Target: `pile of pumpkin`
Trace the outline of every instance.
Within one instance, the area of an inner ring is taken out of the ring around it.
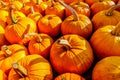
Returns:
[[[120,34],[120,0],[0,0],[0,80],[120,80]]]

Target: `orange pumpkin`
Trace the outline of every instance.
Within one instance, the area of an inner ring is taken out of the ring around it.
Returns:
[[[84,2],[79,2],[81,1],[77,2],[73,2],[69,5],[74,9],[75,9],[78,14],[82,14],[87,16],[90,17],[90,12],[91,14],[90,8],[88,4]],[[69,9],[66,8],[66,17],[71,16],[69,15],[73,15],[72,14]]]
[[[84,0],[61,0],[67,4],[71,4],[73,2],[80,2],[78,1],[83,2],[84,2]],[[56,0],[54,1],[58,1],[60,0]]]
[[[4,45],[5,45],[9,44],[4,35],[5,33],[5,32],[4,28],[0,25],[0,47]]]
[[[111,7],[107,10],[104,10],[99,12],[95,15],[92,17],[92,21],[94,28],[93,26],[94,30],[98,30],[97,29],[102,27],[106,25],[116,25],[120,20],[120,13],[117,11],[113,9],[115,9],[119,7],[120,7],[120,5],[116,5]]]
[[[120,73],[120,64],[119,59],[120,61],[120,56],[110,56],[112,57],[107,57],[99,61],[95,66],[92,73],[92,80],[120,80],[120,75],[119,77]]]
[[[34,21],[31,19],[27,17],[21,18],[18,20],[17,20],[12,17],[15,17],[11,14],[13,14],[11,11],[10,15],[12,22],[12,24],[8,25],[5,29],[5,36],[8,41],[13,44],[14,43],[18,43],[23,39],[24,35],[25,34],[35,32],[37,32],[37,27]]]
[[[65,7],[60,4],[59,2],[55,2],[52,0],[51,1],[52,5],[51,6],[46,8],[45,13],[46,15],[53,14],[58,16],[62,19],[64,19],[65,15],[64,17],[65,13]]]
[[[12,44],[14,45],[7,45],[9,46],[4,45],[1,47],[0,56],[0,69],[4,71],[4,72],[8,74],[12,66],[10,65],[14,62],[17,61],[22,58],[26,56],[28,53],[27,48],[21,45],[17,44]]]
[[[61,31],[63,35],[68,34],[77,34],[85,38],[87,38],[91,35],[92,31],[92,23],[88,17],[84,15],[80,14],[76,14],[78,13],[71,7],[59,0],[60,3],[69,9],[71,10],[69,11],[71,11],[73,15],[72,15],[68,17],[62,22],[61,27]]]
[[[75,34],[73,35],[65,35],[61,37],[53,43],[53,44],[50,51],[50,60],[52,65],[56,72],[60,73],[64,73],[68,72],[81,74],[87,71],[90,67],[93,61],[93,54],[92,49],[88,41],[86,40],[82,37]]]
[[[0,68],[0,80],[7,80],[7,76]]]
[[[35,34],[33,36],[35,37],[33,38],[29,41],[29,43],[28,47],[30,54],[38,54],[44,57],[44,58],[48,58],[51,46],[53,42],[53,39],[49,36],[46,34],[41,34],[43,33],[39,34]],[[29,34],[28,33],[28,35],[29,35]]]
[[[92,46],[94,51],[98,58],[100,58],[100,59],[105,57],[112,56],[120,56],[120,46],[119,48],[120,42],[119,44],[120,40],[119,37],[120,39],[120,22],[119,24],[115,26],[111,25],[107,25],[101,28],[100,28],[94,32],[90,40]]]
[[[115,5],[115,2],[110,0],[106,0],[108,1],[101,0],[101,1],[95,3],[91,5],[91,9],[92,15],[93,16],[97,13],[103,10],[109,9],[111,7]]]
[[[46,15],[39,20],[38,23],[39,32],[42,33],[44,33],[50,35],[52,37],[58,36],[57,35],[60,33],[61,29],[60,31],[62,21],[61,18],[56,15],[55,15],[49,14],[51,15]]]
[[[21,80],[19,79],[23,80],[21,79],[26,80],[53,80],[52,77],[52,69],[49,62],[45,59],[42,57],[38,55],[31,55],[27,56],[23,58],[17,62],[13,63],[12,65],[13,67],[10,72],[8,78],[8,80]]]
[[[65,73],[63,74],[62,74],[56,77],[54,80],[84,80],[86,79],[77,74],[73,73]]]

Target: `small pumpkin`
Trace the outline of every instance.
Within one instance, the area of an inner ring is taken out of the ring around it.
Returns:
[[[0,80],[7,80],[7,76],[0,68]]]
[[[109,9],[111,7],[115,5],[115,2],[110,0],[105,0],[107,1],[103,0],[99,0],[99,2],[96,2],[91,5],[91,12],[93,17],[96,13],[97,13],[103,10]]]
[[[91,46],[92,46],[95,53],[98,58],[101,59],[105,57],[112,56],[120,56],[120,45],[119,47],[120,43],[119,44],[120,40],[119,37],[120,39],[120,24],[119,22],[116,26],[112,25],[107,25],[101,28],[100,28],[94,32],[90,40]]]
[[[5,36],[8,41],[12,44],[14,43],[18,43],[23,39],[24,35],[25,34],[35,32],[37,32],[37,27],[35,23],[31,18],[25,17],[21,18],[18,20],[14,19],[13,13],[11,12],[10,11],[10,15],[12,22],[12,24],[8,25],[5,29]]]
[[[51,6],[50,6],[45,9],[45,13],[46,15],[53,14],[58,16],[62,19],[64,19],[65,15],[65,7],[58,2],[53,2],[55,1],[51,0],[51,4],[52,2]]]
[[[120,64],[119,59],[120,61],[120,56],[112,56],[104,58],[98,62],[97,63],[93,69],[92,74],[92,80],[109,80],[107,79],[112,80],[119,80],[120,78],[119,74],[120,76]]]
[[[46,15],[39,20],[38,23],[38,28],[40,33],[44,33],[50,35],[52,37],[54,37],[58,35],[61,31],[60,28],[61,30],[61,25],[62,21],[61,18],[56,15],[50,14],[48,15]]]
[[[92,23],[88,17],[84,15],[80,14],[77,14],[77,13],[73,8],[68,5],[64,3],[60,0],[59,1],[60,3],[66,7],[71,11],[73,15],[72,15],[68,17],[62,22],[61,27],[61,31],[63,35],[68,34],[77,34],[85,38],[87,38],[91,35],[92,31]]]
[[[8,80],[21,80],[19,79],[28,80],[53,80],[52,75],[53,75],[52,73],[52,69],[50,64],[46,59],[39,55],[29,55],[21,59],[17,62],[15,62],[12,64],[12,68],[8,76]]]
[[[27,48],[21,45],[17,44],[12,44],[14,45],[10,45],[6,46],[8,45],[4,45],[1,47],[0,56],[0,69],[4,71],[3,72],[7,73],[7,75],[12,67],[11,64],[15,61],[17,61],[22,58],[26,56],[28,53]]]
[[[119,3],[118,5],[113,6],[106,10],[101,11],[97,13],[97,14],[92,17],[92,21],[94,28],[93,26],[94,30],[98,30],[97,29],[102,27],[106,25],[116,25],[120,20],[120,13],[117,11],[115,9],[120,7]]]
[[[86,17],[90,17],[90,13],[91,13],[89,5],[87,3],[79,1],[80,2],[73,2],[70,4],[69,5],[74,9],[75,9],[78,14],[82,14],[88,16]],[[66,8],[66,17],[71,16],[69,15],[73,15],[72,14],[69,9]]]
[[[53,44],[50,51],[50,60],[52,65],[56,72],[61,73],[59,74],[68,72],[73,73],[82,74],[87,71],[90,67],[93,61],[93,57],[94,59],[92,49],[88,41],[82,37],[75,34],[71,34],[73,35],[65,35],[56,40]]]
[[[51,46],[53,42],[53,39],[49,36],[47,34],[39,33],[41,34],[36,34],[32,35],[35,37],[33,38],[29,41],[28,47],[30,54],[38,54],[44,57],[44,58],[48,58]],[[28,36],[30,35],[29,33]]]
[[[54,80],[84,80],[86,79],[81,76],[77,74],[73,73],[64,73],[62,74],[57,76]]]

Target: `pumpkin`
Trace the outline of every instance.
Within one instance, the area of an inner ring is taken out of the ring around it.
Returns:
[[[27,48],[21,45],[17,44],[12,44],[14,45],[10,45],[6,46],[8,45],[4,45],[1,47],[0,56],[0,69],[4,71],[3,72],[7,73],[7,75],[12,67],[11,64],[15,61],[17,61],[22,58],[26,56],[28,53]]]
[[[94,30],[98,30],[97,29],[102,27],[106,25],[116,25],[120,20],[120,13],[117,11],[113,9],[115,9],[119,7],[120,7],[120,5],[116,5],[109,8],[109,9],[98,12],[97,14],[92,17],[92,21],[94,28],[93,26]]]
[[[92,15],[93,16],[97,13],[103,10],[109,9],[111,7],[115,5],[115,2],[114,2],[110,0],[104,1],[106,0],[99,0],[99,2],[97,2],[91,5],[91,9]]]
[[[28,17],[34,20],[36,24],[37,24],[39,20],[42,16],[43,15],[38,12],[35,12],[33,6],[31,6],[31,13],[29,13],[27,17]]]
[[[35,32],[37,32],[37,27],[34,21],[31,19],[27,17],[21,18],[18,20],[17,20],[13,18],[15,16],[11,15],[14,13],[10,12],[10,16],[12,21],[12,24],[8,25],[5,29],[5,36],[8,41],[12,44],[14,43],[18,43],[23,39],[24,35],[25,34]]]
[[[28,47],[30,54],[38,54],[44,57],[44,58],[48,58],[51,46],[53,42],[53,39],[49,36],[46,34],[40,33],[42,34],[36,34],[32,35],[35,37],[33,38],[29,41],[29,43]],[[28,35],[30,35],[29,33]]]
[[[87,38],[91,35],[92,31],[92,23],[88,17],[84,15],[80,14],[77,14],[77,13],[73,8],[68,5],[64,3],[60,0],[59,1],[60,3],[66,7],[71,11],[73,15],[72,15],[68,17],[62,22],[61,27],[61,31],[63,35],[68,34],[77,34],[85,38]]]
[[[9,74],[8,79],[9,80],[21,80],[19,79],[28,80],[52,80],[52,69],[50,63],[44,58],[38,55],[31,55],[27,56],[21,59],[17,62],[15,62],[11,65],[13,66]]]
[[[92,74],[92,80],[120,80],[120,75],[119,77],[120,73],[120,64],[119,59],[120,61],[120,56],[112,56],[104,58],[98,62],[97,63],[93,69]]]
[[[74,9],[75,9],[78,14],[82,14],[88,16],[86,17],[90,17],[90,12],[91,14],[90,8],[88,4],[84,2],[79,2],[81,1],[77,2],[73,2],[70,4],[69,5]],[[71,16],[69,15],[73,15],[72,14],[69,9],[66,8],[66,17]]]
[[[73,73],[64,73],[60,75],[55,78],[54,80],[84,80],[86,79],[81,76],[77,74]]]
[[[62,36],[54,42],[51,48],[50,53],[50,60],[52,65],[56,72],[61,73],[59,74],[68,72],[73,73],[82,74],[87,71],[90,67],[93,61],[93,57],[94,59],[92,49],[88,41],[82,37],[75,34],[70,34],[72,35],[66,35]]]
[[[90,40],[91,46],[92,46],[94,51],[96,55],[99,59],[110,56],[120,56],[120,46],[118,45],[120,45],[119,41],[120,43],[119,37],[120,39],[120,23],[117,23],[119,24],[115,26],[111,25],[107,25],[101,28],[100,28],[94,32]]]
[[[0,47],[4,45],[5,45],[9,44],[4,35],[5,33],[5,32],[4,28],[0,25]]]
[[[73,3],[74,2],[78,2],[81,1],[79,2],[84,2],[84,0],[62,0],[64,3],[69,4]],[[59,0],[54,0],[57,1]]]
[[[60,32],[61,31],[60,28],[61,30],[61,25],[62,21],[61,18],[56,15],[50,14],[48,15],[46,15],[39,20],[38,23],[39,32],[42,33],[44,33],[50,35],[52,37],[53,37],[57,36]]]
[[[46,15],[53,14],[58,16],[62,19],[64,19],[65,15],[64,17],[65,13],[65,7],[60,4],[59,2],[55,2],[52,0],[51,1],[52,5],[51,6],[46,8],[45,13]]]
[[[0,68],[0,80],[7,80],[7,76]]]

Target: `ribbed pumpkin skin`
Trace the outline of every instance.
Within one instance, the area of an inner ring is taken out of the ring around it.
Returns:
[[[9,45],[7,46],[8,48],[12,53],[13,54],[7,57],[5,55],[5,51],[2,49],[1,48],[0,55],[0,69],[4,71],[4,72],[8,74],[12,66],[10,65],[14,62],[17,61],[22,58],[26,56],[28,53],[27,48],[21,45],[17,44],[12,44],[14,45]]]
[[[27,73],[28,73],[26,77],[22,78],[13,70],[15,69],[11,69],[10,74],[9,72],[8,80],[52,80],[52,70],[50,65],[48,61],[41,56],[37,55],[30,55],[28,56],[27,56],[18,61],[19,64],[27,69]]]
[[[50,51],[50,60],[52,65],[55,70],[59,73],[71,72],[81,74],[88,70],[90,67],[93,61],[93,54],[92,49],[90,45],[84,38],[77,35],[65,35],[61,37],[53,43],[53,44]],[[68,41],[72,47],[73,48],[70,48],[69,50],[65,50],[67,49],[63,46],[64,45],[58,44],[58,40],[61,40],[59,39],[63,39]]]
[[[92,76],[92,80],[120,80],[120,76],[119,75],[120,71],[120,67],[118,66],[120,66],[120,62],[118,61],[120,61],[120,57],[118,56],[110,56],[112,57],[107,57],[101,60],[97,63],[93,69]]]
[[[112,56],[120,56],[120,45],[119,47],[120,43],[120,38],[119,40],[120,37],[115,35],[113,35],[112,36],[111,31],[115,29],[116,26],[108,25],[109,26],[104,26],[104,27],[99,29],[94,32],[90,40],[91,46],[92,46],[96,56],[100,59],[105,57]]]
[[[56,77],[54,80],[84,80],[86,79],[77,74],[73,73],[65,73],[63,74],[62,74]]]
[[[32,19],[25,17],[26,18],[21,18],[16,24],[8,25],[5,29],[5,36],[6,38],[11,44],[18,43],[23,39],[24,35],[28,33],[37,32],[37,27],[35,23]]]
[[[7,80],[7,76],[1,69],[0,72],[0,80]]]

